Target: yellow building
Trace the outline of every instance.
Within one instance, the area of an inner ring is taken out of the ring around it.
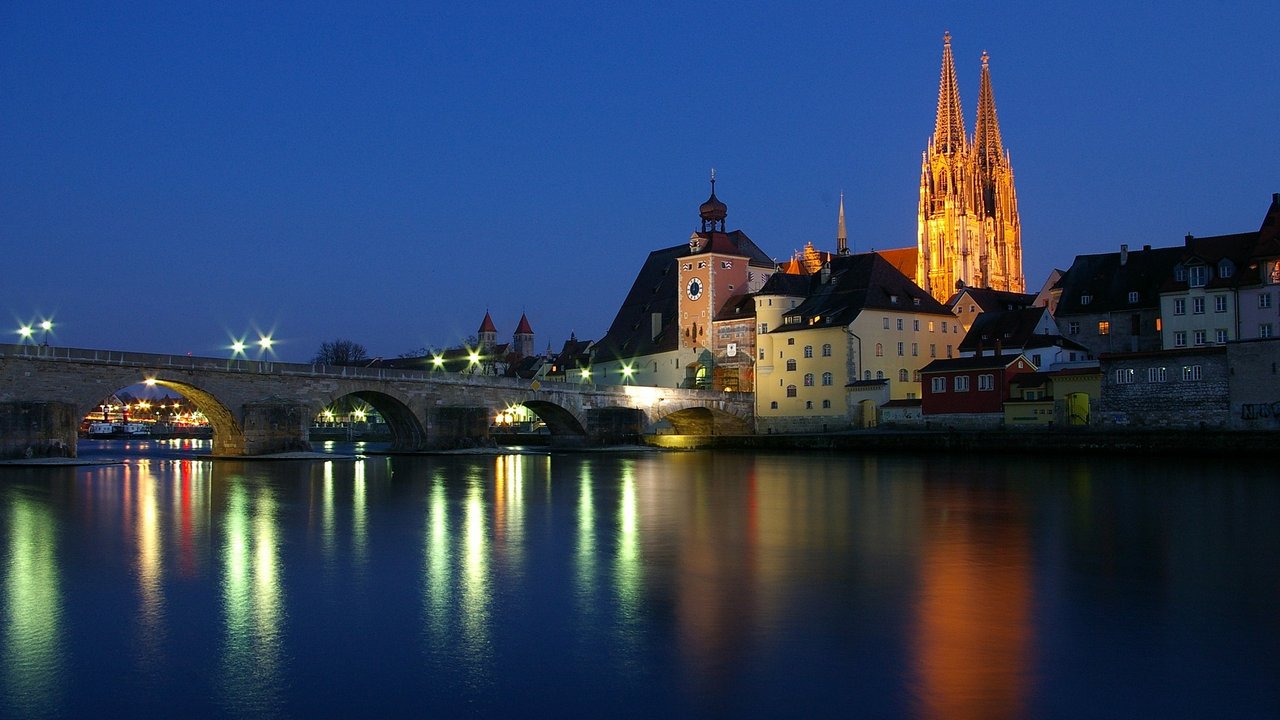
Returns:
[[[919,199],[916,282],[940,302],[946,302],[961,283],[968,286],[1024,293],[1019,213],[1010,159],[1002,145],[986,53],[983,57],[976,126],[974,136],[966,138],[949,32],[945,37],[935,130],[923,155]]]
[[[864,383],[879,384],[887,390],[887,398],[904,399],[920,397],[919,368],[941,356],[947,344],[958,345],[964,334],[954,316],[878,253],[835,256],[815,275],[774,274],[755,297],[757,328],[756,413],[758,432],[821,432],[865,426],[863,409],[852,390]]]

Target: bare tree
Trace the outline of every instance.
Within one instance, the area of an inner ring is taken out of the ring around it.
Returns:
[[[317,364],[336,365],[347,365],[368,360],[368,354],[366,349],[363,345],[347,339],[337,339],[333,341],[322,342],[319,350],[312,362]]]

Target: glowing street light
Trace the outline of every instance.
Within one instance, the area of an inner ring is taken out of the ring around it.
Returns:
[[[43,337],[42,346],[47,347],[48,345],[48,335],[53,326],[51,321],[46,319],[41,322],[40,326],[43,331]]]
[[[262,352],[270,352],[274,342],[270,335],[261,335],[257,343]]]
[[[624,384],[632,379],[634,372],[633,366],[629,365],[624,365],[621,370],[624,380]]]
[[[17,331],[22,342],[28,341],[32,339],[33,329],[30,325],[22,325]]]
[[[444,357],[440,354],[434,354],[432,358],[432,362],[433,368],[438,370],[443,369],[444,365]]]
[[[589,368],[581,368],[581,377],[584,382],[590,379],[591,372]]]
[[[233,353],[233,357],[244,356],[247,345],[245,343],[242,339],[235,339],[230,347]]]

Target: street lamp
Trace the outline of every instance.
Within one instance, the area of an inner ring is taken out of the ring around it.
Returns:
[[[33,329],[30,325],[22,325],[17,331],[20,337],[20,341],[24,342],[32,340]]]
[[[52,322],[46,319],[41,322],[40,326],[43,331],[43,336],[42,347],[48,347],[48,335],[53,326]]]

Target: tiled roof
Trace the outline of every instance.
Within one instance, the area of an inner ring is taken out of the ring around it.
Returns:
[[[966,296],[984,312],[1011,310],[1030,307],[1034,302],[1037,295],[1031,294],[997,290],[986,288],[966,287],[956,292],[947,302],[947,307],[954,308],[961,298]]]
[[[1075,314],[1092,314],[1123,310],[1156,309],[1159,305],[1159,291],[1183,255],[1183,247],[1144,249],[1128,251],[1122,264],[1120,252],[1077,256],[1058,284],[1062,292],[1055,315],[1059,317]],[[1138,302],[1129,303],[1130,292],[1138,292]]]
[[[829,278],[826,269],[805,279],[809,282],[804,301],[783,315],[783,326],[771,332],[782,332],[849,324],[864,310],[869,309],[924,313],[953,318],[953,314],[878,254],[873,252],[836,257],[830,263]]]
[[[895,268],[905,276],[914,280],[917,269],[918,251],[916,246],[909,247],[875,251]]]
[[[753,295],[740,294],[732,297],[726,301],[714,318],[715,321],[724,321],[751,318],[755,318],[755,301]]]
[[[487,310],[478,332],[484,333],[487,332],[491,332],[496,333],[497,331],[489,312]]]
[[[988,355],[984,356],[943,359],[934,360],[920,370],[921,374],[960,371],[1007,368],[1020,358],[1030,364],[1023,355],[1004,355],[1000,356]]]
[[[533,331],[525,313],[522,313],[520,320],[515,331],[516,334],[533,334]]]

